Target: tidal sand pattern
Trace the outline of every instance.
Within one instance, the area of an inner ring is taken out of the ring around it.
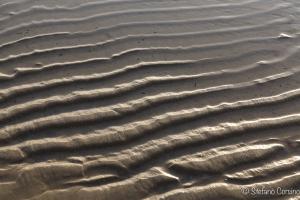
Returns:
[[[0,200],[196,200],[220,200],[272,199],[300,200],[300,0],[0,0]]]

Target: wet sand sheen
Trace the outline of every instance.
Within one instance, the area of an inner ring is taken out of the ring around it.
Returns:
[[[0,199],[17,200],[46,200],[67,199],[78,200],[203,199],[207,200],[258,199],[298,199],[300,192],[300,133],[300,4],[295,0],[186,0],[182,1],[114,0],[68,0],[51,1],[17,0],[11,1],[1,0],[0,8]],[[273,194],[259,193],[259,189],[270,191],[278,189],[295,190],[288,194],[278,190]]]

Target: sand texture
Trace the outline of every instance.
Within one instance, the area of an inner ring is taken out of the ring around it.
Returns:
[[[0,200],[224,200],[269,199],[300,200],[300,0],[0,0]],[[261,194],[258,190],[270,191],[279,188],[295,192],[289,193]]]

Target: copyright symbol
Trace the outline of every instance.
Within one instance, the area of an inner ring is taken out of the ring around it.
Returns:
[[[247,195],[251,192],[250,191],[249,189],[245,187],[246,188],[242,187],[241,190],[242,194]]]

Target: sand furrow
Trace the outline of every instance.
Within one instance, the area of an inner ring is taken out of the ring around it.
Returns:
[[[188,19],[196,15],[196,13],[201,16],[201,7],[191,6],[185,6],[187,7],[175,8],[167,8],[145,9],[144,11],[136,10],[120,11],[110,14],[111,13],[91,16],[75,19],[48,20],[42,21],[34,21],[30,23],[27,23],[10,27],[1,31],[0,32],[1,37],[6,38],[10,38],[13,36],[19,38],[20,31],[24,35],[31,35],[33,31],[33,33],[41,34],[46,31],[49,32],[49,26],[51,27],[50,31],[58,28],[62,31],[69,31],[74,32],[78,31],[78,23],[84,29],[88,30],[91,28],[90,23],[94,23],[94,27],[103,26],[107,26],[113,23],[125,23],[129,21],[135,22],[143,21],[143,19],[151,18],[152,21],[160,21],[161,18],[168,19],[179,20]],[[280,4],[273,9],[280,7],[285,7],[292,6],[289,4]],[[177,15],[178,12],[185,12],[185,16]],[[0,40],[2,42],[8,41],[4,39],[5,40]],[[206,15],[203,12],[203,18]],[[213,11],[218,9],[212,8]],[[218,12],[216,15],[220,15]],[[209,15],[209,12],[206,13]],[[90,30],[94,30],[94,28]],[[203,9],[206,10],[206,8]]]
[[[35,26],[42,23],[45,26],[52,24],[60,25],[64,24],[66,26],[70,26],[71,24],[80,23],[80,25],[85,25],[84,23],[88,20],[93,23],[98,21],[95,21],[100,18],[102,22],[106,20],[104,19],[114,17],[118,21],[124,17],[130,21],[135,21],[138,15],[147,16],[150,12],[150,16],[156,18],[160,15],[161,18],[165,18],[168,19],[171,15],[175,19],[180,19],[189,18],[189,11],[202,10],[204,11],[209,10],[211,11],[202,14],[204,18],[206,13],[209,16],[212,11],[217,11],[227,7],[231,7],[232,8],[236,7],[240,9],[244,9],[244,12],[256,10],[250,7],[244,5],[251,4],[257,4],[258,0],[251,0],[240,4],[227,4],[220,6],[191,6],[171,7],[162,8],[150,9],[146,7],[146,9],[130,9],[113,12],[103,13],[99,14],[98,12],[93,15],[89,15],[84,17],[76,18],[63,18],[58,20],[50,19],[52,18],[42,21],[37,21],[37,20],[27,23],[11,26],[7,29],[2,29],[1,34],[9,32],[12,30],[17,30],[23,27],[28,27]],[[174,15],[174,12],[184,12],[185,10],[185,15],[181,17],[177,15]],[[284,4],[279,4],[279,6],[290,6],[291,4],[286,3]],[[220,11],[215,14],[219,16],[222,12]],[[105,26],[104,23],[100,25]],[[227,13],[223,11],[223,13]],[[234,11],[238,13],[240,12]],[[263,5],[262,3],[259,4]],[[169,15],[163,15],[168,14]]]
[[[167,128],[170,126],[197,118],[204,118],[212,115],[217,118],[217,115],[242,109],[249,108],[253,110],[257,107],[269,106],[274,104],[281,108],[285,108],[279,103],[286,103],[299,96],[299,91],[290,91],[290,92],[274,96],[241,101],[230,103],[222,103],[217,105],[198,108],[194,108],[189,110],[183,110],[166,113],[159,116],[155,116],[149,119],[143,121],[133,122],[129,124],[118,127],[112,127],[105,130],[100,130],[91,134],[77,135],[70,137],[58,139],[54,138],[50,138],[43,142],[43,139],[29,141],[11,148],[5,147],[2,150],[2,155],[8,158],[8,152],[16,153],[21,156],[15,160],[23,159],[26,156],[40,151],[44,152],[52,150],[58,150],[79,149],[88,146],[96,146],[99,148],[102,146],[107,146],[120,143],[124,143],[138,137],[142,137],[144,135],[150,135],[153,131],[152,135],[163,128]],[[138,103],[141,105],[136,105],[130,102],[128,106],[122,105],[118,108],[113,107],[107,111],[99,112],[97,117],[102,116],[101,120],[105,120],[107,118],[118,117],[122,117],[123,113],[134,112],[129,109],[137,109],[140,107],[147,106],[152,103],[148,98],[144,103]],[[50,119],[39,119],[40,122],[39,127],[35,127],[35,129],[41,128],[41,126],[49,126],[51,120],[57,123],[61,123],[61,119],[69,119],[63,114],[55,118],[53,117],[47,117]],[[23,130],[19,130],[27,125],[21,124],[22,127],[18,128],[18,132]],[[10,160],[14,161],[15,157],[10,155]],[[81,118],[84,122],[84,116],[80,115]],[[295,106],[293,110],[294,111],[298,110]],[[72,116],[77,116],[80,114],[75,114]],[[68,114],[69,118],[73,115]],[[41,121],[45,121],[44,125]],[[134,105],[134,108],[129,107]],[[70,121],[64,123],[71,123]],[[149,127],[147,129],[146,123]],[[273,112],[276,110],[274,107]]]
[[[287,195],[285,190],[297,190],[297,185],[299,185],[299,173],[291,174],[285,177],[269,182],[257,183],[241,186],[231,184],[217,183],[212,184],[205,186],[201,186],[184,189],[180,189],[172,191],[166,194],[154,196],[146,199],[149,200],[162,200],[191,199],[203,199],[216,200],[221,198],[227,200],[232,199],[236,200],[251,199],[259,199],[263,198],[272,199],[280,197],[295,196],[293,195]],[[55,192],[49,195],[49,197],[55,196]],[[274,189],[274,195],[270,194]],[[242,191],[250,191],[245,193]],[[276,192],[278,187],[280,189]],[[44,195],[47,197],[48,193]],[[269,194],[265,193],[269,192]]]
[[[92,0],[87,1],[83,0],[73,0],[72,2],[64,1],[59,1],[58,5],[57,2],[49,1],[40,1],[36,2],[35,0],[19,0],[15,1],[7,0],[2,0],[0,3],[4,3],[0,5],[0,11],[6,11],[5,14],[11,13],[15,14],[18,13],[22,13],[26,11],[35,6],[50,7],[57,7],[63,9],[72,10],[77,9],[81,7],[90,7],[90,5],[101,5],[101,6],[106,8],[107,9],[111,9],[112,5],[117,7],[120,5],[124,4],[131,5],[136,3],[143,2],[142,0],[130,0],[112,1],[108,0],[106,1],[102,0],[101,2]],[[206,5],[211,5],[229,3],[234,3],[237,1],[231,0],[221,0],[223,1],[217,0],[204,0],[200,2],[196,2],[199,4]],[[153,3],[160,2],[158,1],[153,1]],[[173,2],[167,1],[167,3],[171,3]],[[3,15],[6,16],[7,18],[7,15]]]
[[[207,143],[217,139],[226,138],[228,139],[239,136],[242,134],[254,132],[256,130],[265,129],[269,129],[280,126],[299,123],[299,114],[291,114],[293,115],[282,116],[275,118],[258,119],[251,121],[244,121],[237,123],[222,123],[212,127],[203,127],[193,130],[189,130],[178,135],[172,135],[157,139],[158,140],[151,140],[147,142],[110,155],[102,155],[97,159],[86,163],[86,167],[91,168],[97,168],[110,166],[112,164],[125,167],[130,170],[134,170],[134,168],[145,164],[151,160],[158,159],[159,156],[165,156],[169,153],[173,153],[178,150],[184,148],[197,144],[199,145]]]
[[[238,144],[240,145],[228,146],[222,147],[207,151],[195,154],[193,154],[181,157],[168,161],[167,165],[169,169],[174,170],[180,172],[205,174],[205,173],[212,174],[221,174],[234,167],[247,164],[270,157],[275,154],[278,154],[278,151],[284,150],[284,146],[280,144],[270,144],[266,145],[260,144],[254,145]]]
[[[97,90],[98,86],[109,88],[124,83],[133,81],[137,77],[141,78],[139,74],[143,72],[149,76],[168,75],[177,76],[188,75],[192,75],[196,72],[199,74],[212,74],[218,70],[225,70],[231,67],[234,69],[240,67],[241,64],[245,66],[251,66],[251,64],[255,59],[260,60],[269,59],[277,55],[276,52],[262,51],[255,51],[244,54],[226,58],[206,59],[198,61],[186,61],[187,63],[181,61],[167,62],[142,63],[137,65],[129,66],[122,69],[102,74],[98,74],[82,76],[77,76],[67,79],[61,79],[50,81],[45,81],[29,84],[9,89],[11,91],[8,95],[8,90],[2,90],[2,92],[7,94],[2,101],[7,102],[5,107],[11,107],[10,100],[14,99],[16,104],[25,103],[27,100],[28,92],[33,91],[37,99],[50,97],[48,95],[44,96],[38,92],[46,91],[42,88],[47,88],[48,92],[52,87],[54,90],[51,96],[55,96],[59,94],[66,94],[65,92],[61,93],[59,91],[60,88],[66,91],[78,91],[78,87],[82,90]],[[173,81],[174,88],[177,88],[181,90],[190,90],[191,87],[181,87],[185,85],[179,84],[174,85],[175,81]],[[195,88],[195,83],[198,88],[199,86],[198,82],[192,82],[197,79],[190,78],[192,79],[185,79],[183,83],[187,81]],[[161,88],[159,92],[171,92],[166,88]],[[148,93],[148,95],[155,94],[152,92]],[[161,71],[158,74],[156,70]],[[206,85],[209,87],[209,85],[205,84],[202,87]],[[19,76],[17,80],[21,79]],[[263,66],[263,63],[259,64]]]
[[[282,16],[275,14],[282,10],[286,10],[288,7],[278,7],[262,12],[261,11],[253,13],[234,16],[220,17],[208,18],[210,19],[197,18],[182,20],[171,20],[138,22],[120,23],[116,25],[97,28],[91,31],[81,31],[73,33],[64,31],[65,32],[60,31],[52,34],[47,33],[43,34],[36,34],[33,36],[27,36],[9,42],[7,41],[0,45],[2,54],[7,55],[4,57],[18,53],[15,51],[20,51],[19,53],[28,52],[28,48],[32,51],[36,49],[45,49],[54,48],[60,46],[76,46],[84,44],[99,43],[99,41],[111,40],[113,38],[119,38],[125,35],[148,34],[156,33],[158,34],[192,32],[212,30],[224,28],[245,26],[245,24],[253,25],[257,24],[257,21],[267,21],[284,18],[285,17],[294,17],[290,16]],[[48,41],[55,40],[55,43]]]
[[[260,37],[264,37],[271,36],[275,37],[280,35],[289,25],[290,19],[280,19],[278,20],[274,20],[265,24],[227,29],[223,30],[187,33],[181,34],[153,34],[133,36],[128,36],[107,41],[102,43],[82,45],[78,46],[39,50],[25,54],[21,54],[14,56],[10,56],[0,60],[0,68],[7,68],[16,69],[25,66],[29,68],[33,68],[39,63],[42,65],[49,65],[56,62],[57,63],[71,62],[83,60],[87,60],[93,57],[109,57],[120,52],[128,50],[119,48],[121,47],[125,48],[129,46],[132,48],[146,48],[147,46],[156,47],[171,47],[178,48],[178,46],[205,45],[205,44],[218,43],[226,41],[240,40],[243,38],[254,38],[259,33]],[[196,36],[198,40],[194,40]],[[210,41],[206,41],[208,37]]]
[[[266,45],[270,45],[270,48],[287,48],[291,43],[298,44],[299,39],[298,34],[293,37],[283,40],[277,37],[257,38],[253,38],[222,43],[218,43],[209,45],[192,46],[175,48],[162,47],[158,48],[140,48],[127,50],[113,55],[109,58],[94,58],[87,60],[83,60],[76,62],[51,64],[47,66],[31,68],[18,68],[16,74],[21,73],[27,73],[25,74],[34,73],[35,76],[39,73],[44,73],[42,80],[53,79],[48,82],[62,82],[56,79],[61,76],[61,80],[70,79],[74,78],[75,75],[81,76],[87,74],[103,72],[107,72],[143,62],[158,62],[162,60],[166,61],[183,60],[194,60],[215,57],[224,57],[256,50],[265,50]],[[223,51],[229,47],[233,51],[227,52]],[[55,70],[60,70],[60,73],[49,73]],[[7,75],[5,75],[3,79],[7,79]],[[67,75],[71,73],[73,77]],[[44,74],[46,71],[48,74]],[[48,79],[47,76],[51,76]],[[37,81],[37,78],[33,79]],[[12,88],[8,88],[10,91]],[[54,77],[56,77],[55,81]]]
[[[167,78],[163,77],[158,77],[151,80],[151,77],[145,77],[146,82],[142,79],[136,82],[141,82],[140,84],[135,82],[115,87],[111,89],[107,88],[106,91],[100,90],[99,89],[86,91],[74,91],[70,94],[66,95],[54,96],[47,98],[34,100],[29,102],[23,103],[21,105],[15,104],[4,109],[0,109],[1,116],[0,117],[0,121],[6,120],[13,117],[16,117],[20,114],[29,114],[29,112],[39,111],[42,109],[53,107],[57,105],[65,107],[66,106],[77,102],[81,103],[97,99],[110,98],[117,95],[123,94],[124,90],[127,91],[135,90],[146,85],[157,84],[157,78],[161,82],[187,80],[201,82],[201,87],[212,87],[211,85],[206,85],[205,81],[213,79],[219,79],[223,85],[233,83],[236,78],[236,82],[238,85],[246,75],[248,80],[258,78],[256,72],[259,68],[262,77],[275,72],[286,71],[287,66],[291,67],[288,62],[293,63],[294,59],[298,57],[298,50],[271,62],[253,64],[246,67],[231,69],[200,74],[198,75],[192,75],[177,77],[171,77]],[[191,91],[186,91],[179,93],[169,93],[156,95],[152,97],[142,98],[142,101],[150,102],[163,102],[182,99],[181,97],[186,98],[201,94],[205,91],[212,91],[208,89],[199,89]],[[123,102],[119,105],[124,108],[131,106],[133,110],[138,110],[141,100],[139,100],[130,102],[127,107]],[[113,72],[103,76],[103,78],[111,78],[115,75],[117,75],[125,70],[117,70],[114,74]],[[280,69],[282,65],[285,65],[285,69]],[[222,87],[216,87],[213,85],[213,88],[224,88]],[[133,70],[138,66],[132,66]],[[132,88],[131,84],[136,86]],[[235,78],[231,78],[231,76],[235,76]],[[155,103],[156,107],[159,103]],[[218,85],[218,82],[213,83]],[[130,89],[126,89],[127,86]]]
[[[142,12],[150,8],[169,8],[179,8],[181,12],[183,7],[187,7],[181,2],[174,2],[173,6],[171,1],[166,3],[162,2],[153,2],[152,4],[142,1],[122,1],[118,2],[113,2],[118,4],[118,6],[113,7],[105,5],[105,3],[101,2],[93,2],[81,5],[79,7],[71,8],[50,7],[40,6],[34,6],[27,10],[23,10],[20,12],[15,13],[9,17],[7,17],[8,20],[0,20],[0,29],[4,30],[4,29],[21,24],[25,24],[32,21],[32,20],[39,19],[39,21],[47,20],[62,19],[79,19],[84,18],[95,15],[100,13],[112,15],[114,13],[120,13],[120,10],[124,10],[124,6],[126,8],[130,7],[133,10],[138,10]],[[231,10],[233,7],[237,9],[236,13],[244,13],[254,8],[251,7],[252,4],[258,4],[258,0],[251,0],[240,3],[230,4],[226,4],[207,5],[203,6],[201,2],[194,2],[193,5],[194,6],[200,5],[199,9],[207,11],[207,9],[211,11],[206,13],[213,16],[224,12],[228,6]],[[219,13],[211,13],[215,11],[220,9]],[[263,5],[260,3],[261,9],[263,9]],[[200,13],[206,16],[204,13]]]
[[[56,124],[59,126],[63,124],[76,123],[96,120],[98,118],[102,119],[101,114],[99,117],[98,114],[101,113],[101,110],[106,111],[106,108],[96,108],[91,110],[81,110],[72,112],[68,114],[62,114],[61,118],[59,115],[51,116],[43,118],[36,120],[29,121],[24,127],[25,130],[22,131],[26,132],[31,131],[37,127],[35,126],[44,126],[45,123],[47,127],[50,125],[54,126]],[[160,77],[148,77],[145,79],[137,80],[131,83],[120,85],[112,89],[108,88],[106,89],[102,89],[102,92],[100,94],[96,94],[99,98],[100,96],[105,97],[109,97],[119,95],[119,93],[125,93],[131,90],[145,86],[149,85],[149,83],[154,82],[170,81],[183,79],[192,78],[188,76],[184,76],[180,77],[171,77],[163,79]],[[290,76],[295,73],[299,73],[299,69],[296,69],[279,74],[274,75],[260,79],[258,79],[252,82],[241,83],[239,84],[223,85],[206,89],[203,90],[208,91],[213,91],[221,89],[230,89],[235,88],[242,87],[253,84],[258,84],[262,82],[266,82],[271,80],[280,78]],[[18,133],[12,130],[20,130],[23,125],[19,126],[14,124],[11,128],[5,127],[1,132],[1,139],[5,140],[6,138],[13,137]],[[117,112],[115,111],[108,111],[111,112]]]
[[[294,157],[274,161],[270,163],[267,163],[262,166],[257,167],[255,168],[251,168],[240,171],[233,173],[228,173],[226,176],[227,180],[234,183],[245,182],[250,181],[255,182],[256,180],[277,175],[279,174],[277,173],[283,173],[285,172],[294,170],[299,169],[300,164],[300,160],[299,156],[292,156]]]

